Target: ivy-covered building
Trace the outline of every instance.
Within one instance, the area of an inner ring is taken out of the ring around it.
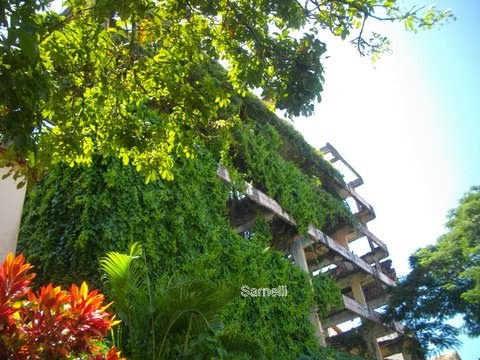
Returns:
[[[17,248],[36,266],[38,283],[49,281],[60,284],[89,280],[93,284],[101,287],[97,262],[108,251],[124,251],[135,241],[141,242],[146,253],[149,266],[153,274],[198,276],[213,282],[241,278],[249,288],[267,288],[286,287],[289,295],[282,297],[240,297],[224,315],[226,321],[237,325],[239,331],[257,338],[264,345],[268,358],[289,359],[307,356],[314,359],[327,358],[321,347],[332,347],[368,358],[379,359],[400,352],[407,358],[402,325],[384,324],[376,309],[386,304],[386,291],[396,280],[386,245],[368,230],[367,223],[375,218],[374,209],[356,192],[363,180],[330,143],[319,150],[313,149],[289,123],[279,118],[254,96],[248,96],[231,104],[239,114],[239,121],[197,144],[194,158],[177,157],[172,181],[157,181],[149,183],[130,165],[125,166],[119,159],[96,156],[91,166],[54,165],[45,177],[28,192]],[[357,255],[349,248],[353,241],[366,243],[370,251]],[[335,165],[340,164],[355,177],[347,183]],[[341,324],[358,318],[355,328],[343,331]]]
[[[282,208],[278,202],[246,182],[246,192],[230,204],[231,222],[237,232],[247,234],[260,215],[269,224],[272,234],[272,241],[279,250],[283,250],[302,270],[315,276],[320,273],[332,276],[341,289],[341,305],[319,316],[320,309],[311,309],[310,320],[315,327],[318,340],[322,346],[332,345],[345,351],[362,354],[367,346],[369,355],[379,359],[401,352],[404,359],[411,359],[405,342],[403,325],[396,323],[383,323],[381,314],[375,310],[386,304],[388,288],[396,284],[396,275],[390,261],[387,246],[367,228],[367,223],[375,218],[375,212],[371,205],[357,193],[356,188],[363,184],[363,179],[358,173],[339,153],[330,143],[319,150],[332,163],[338,162],[355,177],[347,184],[335,177],[336,190],[341,197],[350,204],[355,220],[335,227],[327,234],[310,223],[305,234],[301,232],[294,218]],[[350,242],[365,242],[371,251],[358,255],[350,249]],[[357,326],[345,332],[338,326],[358,319]],[[228,171],[223,167],[219,167],[218,175],[226,181],[230,181]]]

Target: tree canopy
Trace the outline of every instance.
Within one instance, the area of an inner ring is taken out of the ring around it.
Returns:
[[[172,179],[175,157],[179,155],[189,158],[195,155],[196,144],[215,136],[238,118],[239,109],[231,104],[253,89],[260,88],[276,109],[284,109],[289,116],[309,115],[323,88],[323,70],[321,57],[327,49],[321,35],[327,30],[344,39],[351,39],[361,54],[375,55],[385,50],[388,40],[380,34],[367,32],[365,26],[368,19],[399,21],[409,30],[429,28],[451,16],[449,12],[441,12],[432,7],[418,7],[402,10],[395,0],[346,0],[336,1],[314,0],[300,1],[236,0],[207,1],[197,0],[128,0],[119,2],[111,0],[69,0],[64,3],[66,10],[60,13],[52,10],[53,0],[0,0],[0,144],[7,148],[0,165],[26,160],[30,169],[40,169],[54,162],[62,161],[71,165],[91,163],[94,152],[121,158],[124,164],[132,163],[150,181],[158,178]],[[214,64],[224,64],[224,70]]]
[[[411,273],[402,280],[398,287],[394,289],[390,303],[389,316],[397,320],[402,320],[416,335],[424,353],[433,347],[441,348],[454,346],[458,344],[457,337],[460,331],[446,322],[457,315],[462,315],[464,332],[471,336],[480,336],[480,186],[475,186],[461,198],[458,208],[450,211],[446,225],[447,232],[439,238],[435,244],[417,250],[410,258]]]

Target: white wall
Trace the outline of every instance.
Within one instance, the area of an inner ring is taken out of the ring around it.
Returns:
[[[21,218],[26,188],[17,189],[18,180],[16,183],[10,175],[7,179],[1,180],[1,177],[9,171],[9,168],[0,168],[0,262],[3,262],[9,252],[15,252],[17,243],[18,234]]]

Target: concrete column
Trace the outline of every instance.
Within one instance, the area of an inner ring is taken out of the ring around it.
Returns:
[[[9,252],[15,253],[23,206],[26,188],[17,189],[17,185],[19,181],[14,181],[12,175],[1,181],[1,177],[9,172],[11,168],[0,168],[0,262],[3,262]]]
[[[291,249],[295,264],[303,270],[308,273],[309,273],[308,267],[304,250],[304,247],[309,245],[309,241],[303,238],[299,238],[293,242]],[[325,338],[320,320],[318,316],[316,308],[312,306],[310,310],[309,318],[311,322],[315,329],[315,334],[318,339],[320,346],[326,347],[326,343]]]
[[[383,359],[379,345],[376,338],[375,333],[372,328],[364,333],[364,337],[365,341],[369,343],[369,347],[372,352],[376,358],[376,359],[381,360]],[[368,306],[365,298],[360,279],[358,276],[354,275],[351,280],[351,287],[353,294],[354,299],[361,304],[365,306]],[[364,326],[364,328],[370,328],[371,324],[366,322],[370,321],[362,319],[362,323]]]
[[[309,242],[302,238],[298,238],[293,242],[291,250],[296,265],[306,272],[309,273],[308,267],[304,250],[304,246],[305,247],[309,245]]]
[[[354,300],[366,306],[367,304],[363,291],[359,277],[355,275],[353,275],[350,282],[352,291],[353,293]]]

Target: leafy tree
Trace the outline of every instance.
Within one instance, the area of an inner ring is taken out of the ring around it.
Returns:
[[[417,337],[421,346],[420,352],[424,354],[433,347],[439,349],[458,345],[457,337],[459,330],[445,322],[457,315],[463,316],[463,327],[466,333],[471,336],[480,336],[480,186],[475,186],[461,198],[458,208],[450,211],[448,221],[446,225],[448,231],[438,239],[436,243],[416,251],[410,258],[410,265],[412,270],[400,283],[398,287],[394,289],[387,314],[391,318],[404,321],[407,326]]]
[[[195,153],[195,145],[213,136],[238,118],[239,112],[232,104],[252,89],[260,88],[277,109],[284,109],[290,116],[309,115],[323,88],[323,69],[321,59],[327,45],[320,40],[325,29],[344,39],[350,37],[361,53],[374,55],[385,50],[388,40],[383,36],[365,31],[367,19],[400,21],[410,30],[429,28],[451,16],[449,12],[439,12],[433,7],[415,7],[403,11],[395,0],[286,1],[176,0],[158,1],[66,0],[67,11],[60,13],[51,10],[51,0],[0,0],[0,142],[9,146],[3,157],[3,166],[15,160],[28,160],[29,169],[41,168],[53,162],[64,161],[72,165],[85,163],[90,165],[93,152],[120,157],[125,164],[131,163],[151,181],[157,178],[171,179],[176,154],[191,158]],[[220,61],[227,66],[225,71],[219,71],[216,64]]]

